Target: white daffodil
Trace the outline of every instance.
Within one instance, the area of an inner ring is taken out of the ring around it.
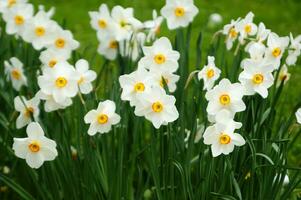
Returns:
[[[10,9],[19,4],[23,4],[27,3],[27,0],[0,0],[0,13],[2,13]]]
[[[134,29],[138,28],[138,29],[143,27],[143,24],[138,20],[134,17],[134,12],[133,8],[124,8],[120,6],[116,6],[112,8],[111,17],[112,17],[114,24],[114,33],[117,41],[121,41],[125,39],[129,39]]]
[[[216,115],[212,116],[208,116],[208,118],[209,122],[214,123],[224,123],[225,125],[228,124],[233,124],[235,128],[236,129],[240,129],[242,127],[242,123],[234,121],[234,114],[230,112],[227,110],[223,110]]]
[[[46,12],[44,11],[39,11],[35,16],[27,21],[26,27],[23,32],[22,35],[23,39],[27,42],[32,43],[33,47],[37,50],[39,50],[43,48],[44,47],[49,46],[53,41],[51,40],[53,40],[52,36],[57,29],[57,23],[49,19]]]
[[[44,107],[44,108],[46,112],[50,112],[61,109],[64,109],[72,104],[72,99],[70,98],[66,98],[66,100],[62,102],[58,103],[55,101],[52,95],[48,95],[44,93],[41,90],[35,95],[42,100],[45,100]]]
[[[272,30],[266,29],[265,25],[261,22],[258,27],[257,34],[255,40],[256,41],[252,41],[247,44],[245,50],[248,52],[251,45],[255,44],[253,43],[262,44],[260,45],[264,46],[263,42],[266,40],[269,35],[271,31]]]
[[[52,35],[52,43],[47,47],[53,49],[59,52],[63,52],[69,54],[71,54],[71,52],[79,47],[79,42],[75,40],[74,39],[72,33],[68,30],[62,30],[61,28],[57,28],[55,32]]]
[[[208,63],[198,74],[198,78],[199,80],[203,79],[204,83],[204,90],[209,90],[213,87],[216,80],[220,77],[221,71],[220,69],[216,67],[215,62],[215,58],[211,56],[208,56]]]
[[[118,51],[119,44],[115,37],[110,34],[103,38],[99,36],[98,38],[100,42],[97,50],[99,54],[104,56],[107,59],[112,60],[116,59]]]
[[[277,83],[277,87],[279,87],[283,80],[283,84],[286,84],[288,80],[289,80],[291,75],[288,71],[288,69],[286,65],[284,64],[281,68],[280,72],[279,73]]]
[[[146,36],[144,32],[140,32],[133,34],[131,38],[128,40],[124,40],[118,43],[120,48],[119,48],[121,56],[130,58],[134,61],[136,61],[142,53],[141,49],[145,42],[146,38]]]
[[[3,18],[6,23],[6,33],[9,34],[16,34],[20,35],[24,30],[24,26],[25,26],[27,21],[32,18],[33,14],[33,5],[29,4],[16,4],[16,5],[11,8],[12,9],[5,10],[3,14]]]
[[[90,23],[93,29],[94,29],[101,35],[111,34],[109,32],[111,29],[112,31],[112,19],[110,15],[110,12],[107,5],[105,4],[101,4],[98,12],[89,12],[90,19],[91,17]]]
[[[158,129],[162,125],[166,125],[171,122],[175,121],[179,116],[179,114],[175,105],[176,100],[175,97],[171,96],[172,95],[167,95],[163,89],[159,87],[154,87],[151,92],[145,93],[141,96],[141,100],[136,106],[135,111],[135,115],[140,116],[145,116],[146,119],[152,122],[153,126]]]
[[[208,101],[207,111],[209,115],[217,115],[220,111],[225,110],[226,110],[230,111],[233,115],[237,112],[245,111],[246,107],[242,99],[242,98],[244,94],[244,89],[242,85],[238,83],[236,83],[232,84],[228,79],[222,79],[213,89],[207,92],[205,96]]]
[[[245,39],[249,37],[250,36],[254,36],[257,32],[257,27],[253,22],[254,14],[251,12],[249,12],[244,19],[240,20],[237,24],[236,26],[240,34],[239,37],[239,42],[243,44]]]
[[[270,33],[267,42],[267,46],[268,46],[265,53],[265,56],[268,62],[273,62],[274,64],[274,68],[277,69],[278,69],[280,65],[280,61],[285,50],[289,43],[289,37],[280,37],[275,33]]]
[[[45,160],[46,161],[51,161],[55,159],[57,157],[58,153],[56,147],[56,142],[44,136],[44,132],[39,123],[33,122],[28,125],[26,130],[28,138],[14,138],[13,149],[14,151],[16,156],[20,158],[25,159],[27,164],[32,168],[38,168],[42,166]]]
[[[224,26],[222,32],[225,36],[226,34],[226,46],[229,51],[233,46],[233,44],[238,37],[239,31],[238,33],[237,25],[241,19],[239,18],[236,20],[231,20],[231,23]]]
[[[271,66],[269,63],[261,62],[263,63],[253,62],[248,62],[244,67],[244,71],[240,73],[239,78],[239,80],[244,87],[245,89],[245,95],[252,95],[256,93],[260,94],[265,99],[268,95],[268,88],[272,86],[274,82],[274,78],[272,72]]]
[[[142,68],[135,71],[130,74],[123,75],[119,77],[119,82],[122,89],[121,98],[124,101],[129,101],[131,106],[133,106],[137,105],[142,94],[146,92],[150,92],[151,88],[154,83],[154,78],[151,73]]]
[[[42,63],[44,68],[46,67],[51,68],[53,68],[57,63],[61,62],[66,61],[70,58],[70,54],[68,52],[64,51],[59,51],[49,48],[51,49],[47,49],[43,51],[42,51],[39,58]]]
[[[165,83],[169,92],[175,92],[175,91],[177,87],[176,83],[179,81],[180,78],[181,77],[168,71],[163,71],[159,72],[155,71],[156,72],[152,73],[154,77],[155,83],[153,84],[163,88]]]
[[[161,14],[167,21],[167,25],[170,30],[176,29],[182,27],[186,27],[193,21],[194,17],[198,14],[199,10],[198,9],[194,4],[193,0],[166,0],[166,4],[165,5],[161,10]]]
[[[244,68],[249,65],[250,61],[253,65],[255,63],[259,63],[259,64],[263,62],[264,58],[264,56],[266,49],[265,45],[262,45],[264,44],[257,42],[255,42],[251,44],[247,51],[249,53],[250,57],[245,59],[241,62],[241,67]],[[273,65],[270,65],[269,69],[270,68],[274,69]]]
[[[286,64],[290,66],[291,65],[295,65],[297,61],[297,58],[300,56],[301,52],[301,35],[297,36],[294,40],[292,33],[290,33],[290,44],[288,52],[288,56],[286,60]]]
[[[87,94],[91,92],[93,88],[93,87],[91,82],[95,80],[97,76],[96,72],[89,70],[89,64],[86,60],[82,59],[81,59],[76,62],[75,67],[77,73],[79,78],[77,82],[78,82],[79,90],[82,94]]]
[[[11,57],[9,61],[5,61],[4,63],[5,69],[5,73],[7,77],[7,80],[11,80],[12,81],[12,85],[15,90],[19,91],[20,89],[23,85],[27,86],[27,79],[23,71],[23,63],[15,57]]]
[[[143,67],[152,71],[168,71],[172,73],[176,71],[177,70],[179,65],[178,62],[180,56],[179,52],[173,50],[170,42],[168,38],[164,37],[161,38],[155,41],[153,45],[149,47],[143,47],[143,52],[145,56],[141,58],[138,64],[139,68]]]
[[[147,30],[148,28],[148,34],[146,38],[147,43],[148,42],[152,42],[151,41],[155,40],[157,34],[158,35],[160,32],[160,28],[163,21],[163,17],[162,16],[158,16],[156,10],[153,10],[153,19],[148,21],[144,22],[144,26]]]
[[[295,114],[296,115],[297,123],[301,124],[301,108],[299,108]]]
[[[234,133],[235,129],[236,129],[235,124],[231,123],[231,121],[226,121],[228,120],[226,117],[224,123],[217,123],[212,126],[209,126],[205,131],[205,132],[203,136],[204,140],[204,144],[211,145],[211,150],[213,157],[216,157],[222,154],[227,155],[233,151],[235,146],[241,146],[245,144],[245,142],[244,138],[240,135],[236,133]]]
[[[26,100],[25,97],[21,96],[17,96],[14,100],[14,106],[16,111],[19,112],[20,112],[20,114],[17,119],[16,124],[17,129],[19,129],[25,126],[31,122],[33,118],[36,122],[38,120],[39,112],[39,102],[40,102],[39,98],[35,97],[29,100]]]
[[[112,125],[115,125],[119,123],[121,119],[119,115],[115,113],[116,107],[114,102],[109,100],[107,100],[103,102],[100,102],[97,109],[96,110],[92,110],[87,113],[84,118],[84,120],[86,124],[90,124],[90,126],[88,130],[88,134],[91,136],[95,135],[98,131],[100,133],[105,133],[109,132],[112,128]]]
[[[47,95],[52,95],[55,101],[60,104],[66,101],[66,99],[73,97],[77,94],[78,90],[78,75],[73,66],[66,62],[61,62],[56,64],[57,65],[53,68],[45,68],[42,75],[38,77],[38,84],[42,92]]]

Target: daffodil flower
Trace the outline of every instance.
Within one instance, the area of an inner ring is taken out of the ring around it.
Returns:
[[[220,77],[221,71],[219,68],[217,68],[214,61],[215,61],[215,58],[211,56],[208,56],[208,64],[205,66],[203,68],[198,74],[198,78],[199,80],[203,79],[204,83],[204,85],[203,89],[205,90],[209,90],[213,87],[216,80]]]
[[[12,83],[13,88],[18,91],[20,91],[20,90],[23,85],[26,86],[27,86],[27,79],[24,73],[23,68],[23,64],[20,60],[15,57],[11,57],[9,61],[5,61],[4,63],[5,69],[5,73],[7,77],[7,80],[10,80]]]
[[[119,115],[115,113],[116,107],[115,103],[113,101],[107,100],[103,102],[100,102],[96,110],[94,110],[94,109],[90,111],[85,115],[84,120],[86,124],[90,124],[90,126],[88,130],[88,134],[91,136],[95,135],[97,132],[101,133],[105,133],[109,132],[112,128],[112,125],[115,125],[119,123],[121,119]]]
[[[161,14],[167,21],[167,25],[170,30],[176,29],[182,27],[186,27],[193,21],[194,17],[198,14],[199,10],[198,9],[194,4],[193,0],[166,0],[166,4],[161,10]]]
[[[44,132],[40,125],[36,122],[31,122],[27,127],[26,131],[28,137],[26,138],[14,138],[13,149],[15,153],[16,156],[20,158],[25,159],[27,164],[32,168],[39,168],[43,165],[44,161],[51,161],[55,159],[57,157],[58,153],[56,149],[56,142],[44,136]]]

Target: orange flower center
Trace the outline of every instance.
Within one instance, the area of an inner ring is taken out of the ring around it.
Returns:
[[[64,48],[65,44],[65,40],[61,38],[58,38],[55,42],[55,46],[58,48]]]
[[[163,110],[163,106],[161,102],[158,101],[152,104],[152,110],[157,113],[161,112]]]
[[[40,148],[40,143],[37,141],[32,141],[28,146],[31,152],[35,153],[39,152],[41,147]]]
[[[105,114],[100,114],[97,119],[98,123],[100,124],[104,124],[108,122],[108,116]]]
[[[254,75],[252,80],[254,84],[261,84],[264,80],[264,76],[261,74],[256,74]]]
[[[20,25],[24,24],[24,17],[19,15],[15,16],[15,23],[16,25]]]
[[[231,100],[229,95],[228,94],[224,94],[220,96],[219,100],[222,105],[226,105],[230,104]]]
[[[137,92],[143,92],[145,89],[145,87],[143,83],[141,82],[137,83],[136,83],[134,87],[134,90]]]
[[[177,7],[174,11],[174,12],[177,17],[181,17],[185,15],[185,11],[183,7]]]
[[[35,32],[36,35],[40,37],[44,35],[45,35],[45,28],[43,27],[36,27]]]
[[[11,71],[11,75],[13,79],[18,80],[21,78],[21,74],[19,70],[15,69]]]
[[[62,77],[58,77],[55,82],[55,84],[58,88],[62,88],[65,87],[68,82],[66,79],[67,78]]]
[[[231,137],[228,135],[224,133],[223,132],[220,136],[219,140],[220,144],[229,144],[231,141]]]

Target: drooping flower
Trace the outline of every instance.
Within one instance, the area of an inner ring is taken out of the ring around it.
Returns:
[[[219,68],[217,68],[214,61],[215,61],[215,58],[211,56],[208,56],[208,64],[205,66],[203,68],[198,74],[198,78],[199,80],[203,79],[204,83],[204,90],[209,90],[213,87],[216,80],[220,77],[221,71]]]
[[[244,87],[245,89],[245,95],[252,95],[256,93],[260,94],[265,99],[268,95],[268,88],[272,86],[274,82],[274,78],[272,73],[273,69],[271,68],[271,64],[263,62],[262,63],[254,62],[247,62],[245,66],[244,67],[244,71],[240,73],[239,78],[239,80]]]
[[[11,35],[12,34],[16,34],[20,35],[23,31],[27,21],[31,19],[33,15],[33,6],[30,4],[17,4],[10,9],[4,11],[3,14],[3,18],[6,23],[6,33]]]
[[[44,11],[39,11],[35,16],[27,21],[26,27],[22,33],[22,38],[27,42],[32,43],[33,47],[37,50],[39,50],[43,48],[44,47],[49,46],[52,42],[52,36],[57,29],[57,23],[49,19],[46,12]]]
[[[283,84],[286,84],[288,80],[289,80],[291,75],[288,71],[288,69],[286,65],[284,64],[281,68],[280,72],[279,73],[277,82],[277,86],[278,88],[283,81]]]
[[[141,96],[141,100],[136,106],[135,111],[135,115],[140,116],[144,116],[147,120],[151,121],[153,125],[156,129],[160,128],[161,125],[166,125],[171,122],[175,121],[179,116],[179,114],[175,105],[176,100],[175,97],[171,96],[172,95],[167,95],[163,89],[159,87],[154,87],[151,92],[145,93]]]
[[[98,38],[100,42],[97,50],[99,54],[104,56],[106,58],[110,60],[112,60],[116,59],[118,51],[119,45],[118,41],[116,39],[113,35],[108,35],[105,37],[98,36]]]
[[[70,98],[66,98],[65,101],[58,103],[54,100],[53,95],[48,95],[44,93],[41,90],[37,92],[36,96],[42,100],[44,100],[45,101],[44,106],[44,108],[46,112],[50,112],[61,109],[64,109],[72,104],[72,99]]]
[[[254,14],[251,12],[249,12],[244,19],[240,20],[237,24],[236,26],[240,34],[239,35],[239,39],[240,43],[244,43],[244,41],[247,37],[252,36],[254,36],[257,32],[257,27],[253,22]]]
[[[155,41],[153,45],[149,47],[143,47],[143,52],[145,56],[141,58],[138,64],[139,68],[143,67],[152,71],[168,71],[172,73],[176,71],[178,68],[178,61],[180,57],[180,56],[179,52],[173,50],[170,42],[168,38],[164,37],[161,38]]]
[[[23,64],[20,60],[15,57],[11,57],[9,61],[5,61],[4,63],[5,69],[5,73],[7,77],[7,80],[11,80],[12,81],[12,85],[15,90],[19,91],[23,85],[26,86],[27,86],[27,79],[25,75],[24,74],[23,68]]]
[[[89,12],[90,19],[91,17],[90,23],[93,29],[94,29],[101,35],[103,35],[112,34],[108,32],[111,30],[112,30],[112,19],[110,15],[110,12],[107,5],[105,4],[101,4],[98,12]]]
[[[43,71],[43,75],[39,76],[38,79],[38,84],[41,89],[42,92],[47,95],[52,95],[54,100],[58,103],[60,104],[67,101],[65,100],[72,97],[73,97],[77,94],[78,90],[78,84],[77,82],[79,78],[73,66],[66,62],[61,62],[56,64],[57,65],[53,68],[47,68]]]
[[[49,67],[49,68],[53,68],[57,63],[66,61],[70,58],[70,54],[68,52],[62,51],[63,52],[59,51],[49,48],[51,49],[47,49],[43,51],[42,51],[39,58],[42,63],[44,68]]]
[[[46,161],[51,161],[55,159],[57,157],[58,153],[56,149],[56,142],[44,136],[44,132],[39,123],[35,122],[31,122],[27,127],[26,131],[28,137],[26,138],[14,138],[13,149],[15,153],[16,156],[20,158],[25,159],[27,164],[32,168],[38,168],[42,166],[45,160]]]
[[[208,127],[205,131],[204,136],[203,134],[204,139],[204,143],[208,145],[211,145],[211,150],[213,157],[216,157],[222,154],[227,155],[233,151],[235,146],[241,146],[245,144],[245,140],[244,139],[240,134],[234,133],[235,129],[236,129],[235,124],[231,123],[230,119],[229,118],[224,118],[223,123],[219,122],[213,125]]]
[[[158,16],[156,10],[153,10],[153,19],[148,21],[144,22],[144,26],[147,30],[148,28],[148,34],[146,38],[146,41],[149,42],[153,41],[160,32],[160,28],[163,21],[163,17],[162,16]]]
[[[135,71],[130,74],[123,75],[119,77],[119,82],[122,89],[121,98],[124,101],[129,101],[131,106],[133,106],[137,105],[142,94],[150,90],[151,90],[151,88],[154,83],[154,78],[151,73],[147,71],[143,68],[142,68]]]
[[[213,89],[207,92],[205,96],[208,101],[207,111],[209,115],[216,115],[221,111],[225,109],[226,110],[230,111],[233,115],[237,112],[245,111],[246,107],[242,99],[242,98],[244,94],[244,89],[242,85],[238,83],[236,83],[232,84],[228,79],[222,79]]]
[[[237,29],[237,25],[241,19],[239,18],[236,20],[231,20],[231,23],[224,26],[222,32],[225,36],[226,34],[226,46],[229,51],[233,46],[233,44],[238,37],[239,33],[239,30]]]
[[[301,108],[299,108],[295,114],[296,115],[297,123],[301,124]]]
[[[194,4],[193,0],[167,0],[165,5],[161,10],[161,14],[167,21],[167,25],[170,30],[176,29],[181,27],[185,27],[189,25],[193,20],[196,15],[197,15],[199,11],[197,7]]]
[[[290,44],[288,52],[288,56],[286,60],[286,64],[290,66],[291,65],[295,65],[297,61],[297,58],[300,56],[301,52],[301,35],[300,35],[295,38],[294,39],[292,33],[290,33]]]
[[[97,76],[96,72],[89,70],[89,64],[86,60],[82,59],[81,59],[76,62],[75,67],[77,73],[79,78],[77,82],[78,82],[79,90],[82,94],[87,94],[91,92],[93,88],[93,87],[91,82],[95,80]]]
[[[267,43],[268,46],[265,53],[265,56],[268,62],[273,62],[274,64],[274,68],[277,69],[278,69],[280,65],[280,61],[285,50],[289,43],[289,37],[280,37],[275,33],[270,33],[268,38]]]
[[[40,114],[39,107],[39,102],[40,102],[39,98],[35,97],[29,100],[26,100],[25,97],[21,96],[17,96],[14,100],[14,106],[16,111],[20,113],[17,119],[16,124],[17,129],[23,128],[25,126],[31,122],[33,118],[36,122],[38,120],[39,112]]]
[[[86,124],[90,124],[90,126],[88,130],[88,134],[91,136],[95,135],[97,132],[101,133],[105,133],[109,132],[112,128],[112,125],[115,125],[119,123],[121,119],[119,115],[115,113],[116,107],[114,102],[109,100],[105,100],[107,101],[100,102],[97,109],[96,110],[94,109],[90,111],[85,115],[84,120]]]

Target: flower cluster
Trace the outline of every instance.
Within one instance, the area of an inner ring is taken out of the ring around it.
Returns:
[[[90,23],[93,29],[97,31],[97,37],[99,41],[98,53],[110,60],[115,60],[119,52],[124,57],[129,57],[133,60],[136,61],[141,53],[141,47],[147,42],[152,42],[160,31],[160,26],[163,21],[163,17],[166,18],[168,27],[171,30],[188,26],[189,23],[193,21],[193,18],[197,15],[198,11],[197,7],[194,5],[192,0],[176,0],[174,1],[167,1],[165,6],[161,10],[161,16],[158,16],[155,10],[153,12],[153,19],[143,22],[140,21],[134,17],[134,12],[133,8],[124,8],[120,6],[116,6],[110,11],[107,5],[103,4],[99,7],[99,11],[93,11],[89,12],[90,18]]]
[[[297,58],[300,54],[301,42],[299,35],[295,40],[290,33],[290,37],[281,37],[267,29],[263,23],[257,25],[253,23],[254,14],[250,12],[242,19],[232,20],[230,24],[225,25],[221,32],[226,36],[226,43],[227,49],[231,49],[235,41],[238,40],[237,51],[240,46],[245,45],[245,51],[251,56],[242,60],[241,65],[242,71],[239,75],[238,79],[240,83],[236,83],[232,84],[228,79],[223,79],[213,88],[215,82],[219,77],[221,72],[214,64],[215,57],[208,57],[208,64],[202,70],[198,72],[198,78],[204,80],[204,89],[207,90],[206,98],[209,102],[207,107],[208,117],[210,122],[215,123],[208,127],[204,134],[204,143],[210,145],[214,157],[223,154],[228,154],[233,151],[234,146],[240,146],[246,143],[240,134],[234,133],[235,129],[239,129],[241,124],[234,121],[235,113],[245,111],[246,106],[242,100],[243,96],[258,94],[264,98],[268,97],[268,90],[275,82],[275,77],[278,77],[277,85],[288,80],[290,75],[287,71],[287,65],[295,65]],[[288,51],[288,56],[285,61],[286,63],[281,68],[281,60],[287,49]],[[274,72],[279,70],[279,74]]]
[[[42,74],[38,74],[38,84],[40,89],[32,99],[28,100],[22,96],[17,96],[14,101],[15,109],[20,114],[16,122],[17,129],[27,126],[27,132],[29,137],[25,139],[15,139],[13,148],[17,156],[25,159],[29,166],[36,168],[40,167],[45,160],[53,160],[57,155],[55,142],[44,137],[43,131],[38,123],[32,121],[39,121],[39,104],[41,99],[45,101],[44,108],[46,112],[62,109],[72,104],[72,97],[79,93],[86,94],[90,93],[93,88],[91,82],[96,79],[96,73],[89,69],[89,63],[83,59],[78,60],[73,66],[67,62],[71,55],[72,51],[79,47],[79,43],[73,39],[73,35],[69,30],[65,30],[57,23],[50,18],[54,13],[54,8],[45,13],[43,6],[39,10],[34,16],[33,5],[24,0],[13,1],[1,1],[0,7],[0,11],[6,24],[6,33],[20,38],[29,43],[38,51],[42,51],[40,57]],[[19,91],[23,85],[27,87],[27,79],[25,75],[22,62],[17,57],[13,57],[8,61],[4,61],[6,78],[11,81],[14,89]]]
[[[259,61],[257,62],[263,61],[270,64],[273,69],[278,69],[280,66],[280,61],[287,50],[286,65],[290,66],[295,65],[298,57],[301,53],[301,35],[294,38],[291,32],[289,37],[280,37],[275,33],[271,32],[271,30],[266,28],[266,26],[262,22],[257,25],[253,22],[254,14],[251,12],[249,12],[244,19],[239,18],[236,20],[232,20],[230,24],[226,24],[221,32],[226,36],[226,43],[227,49],[232,49],[234,41],[238,41],[238,46],[245,45],[246,52],[250,53],[251,59]]]
[[[153,123],[154,127],[158,128],[162,125],[167,125],[167,123],[175,121],[179,115],[175,105],[176,100],[172,95],[167,95],[164,89],[165,87],[170,92],[174,92],[176,89],[176,83],[179,79],[178,75],[173,74],[178,68],[178,61],[180,54],[172,49],[172,46],[168,38],[162,37],[154,42],[153,46],[147,46],[143,47],[144,58],[143,56],[138,63],[138,69],[130,74],[119,76],[119,82],[122,88],[121,100],[129,101],[131,106],[135,106],[135,114],[138,116],[144,116]]]

